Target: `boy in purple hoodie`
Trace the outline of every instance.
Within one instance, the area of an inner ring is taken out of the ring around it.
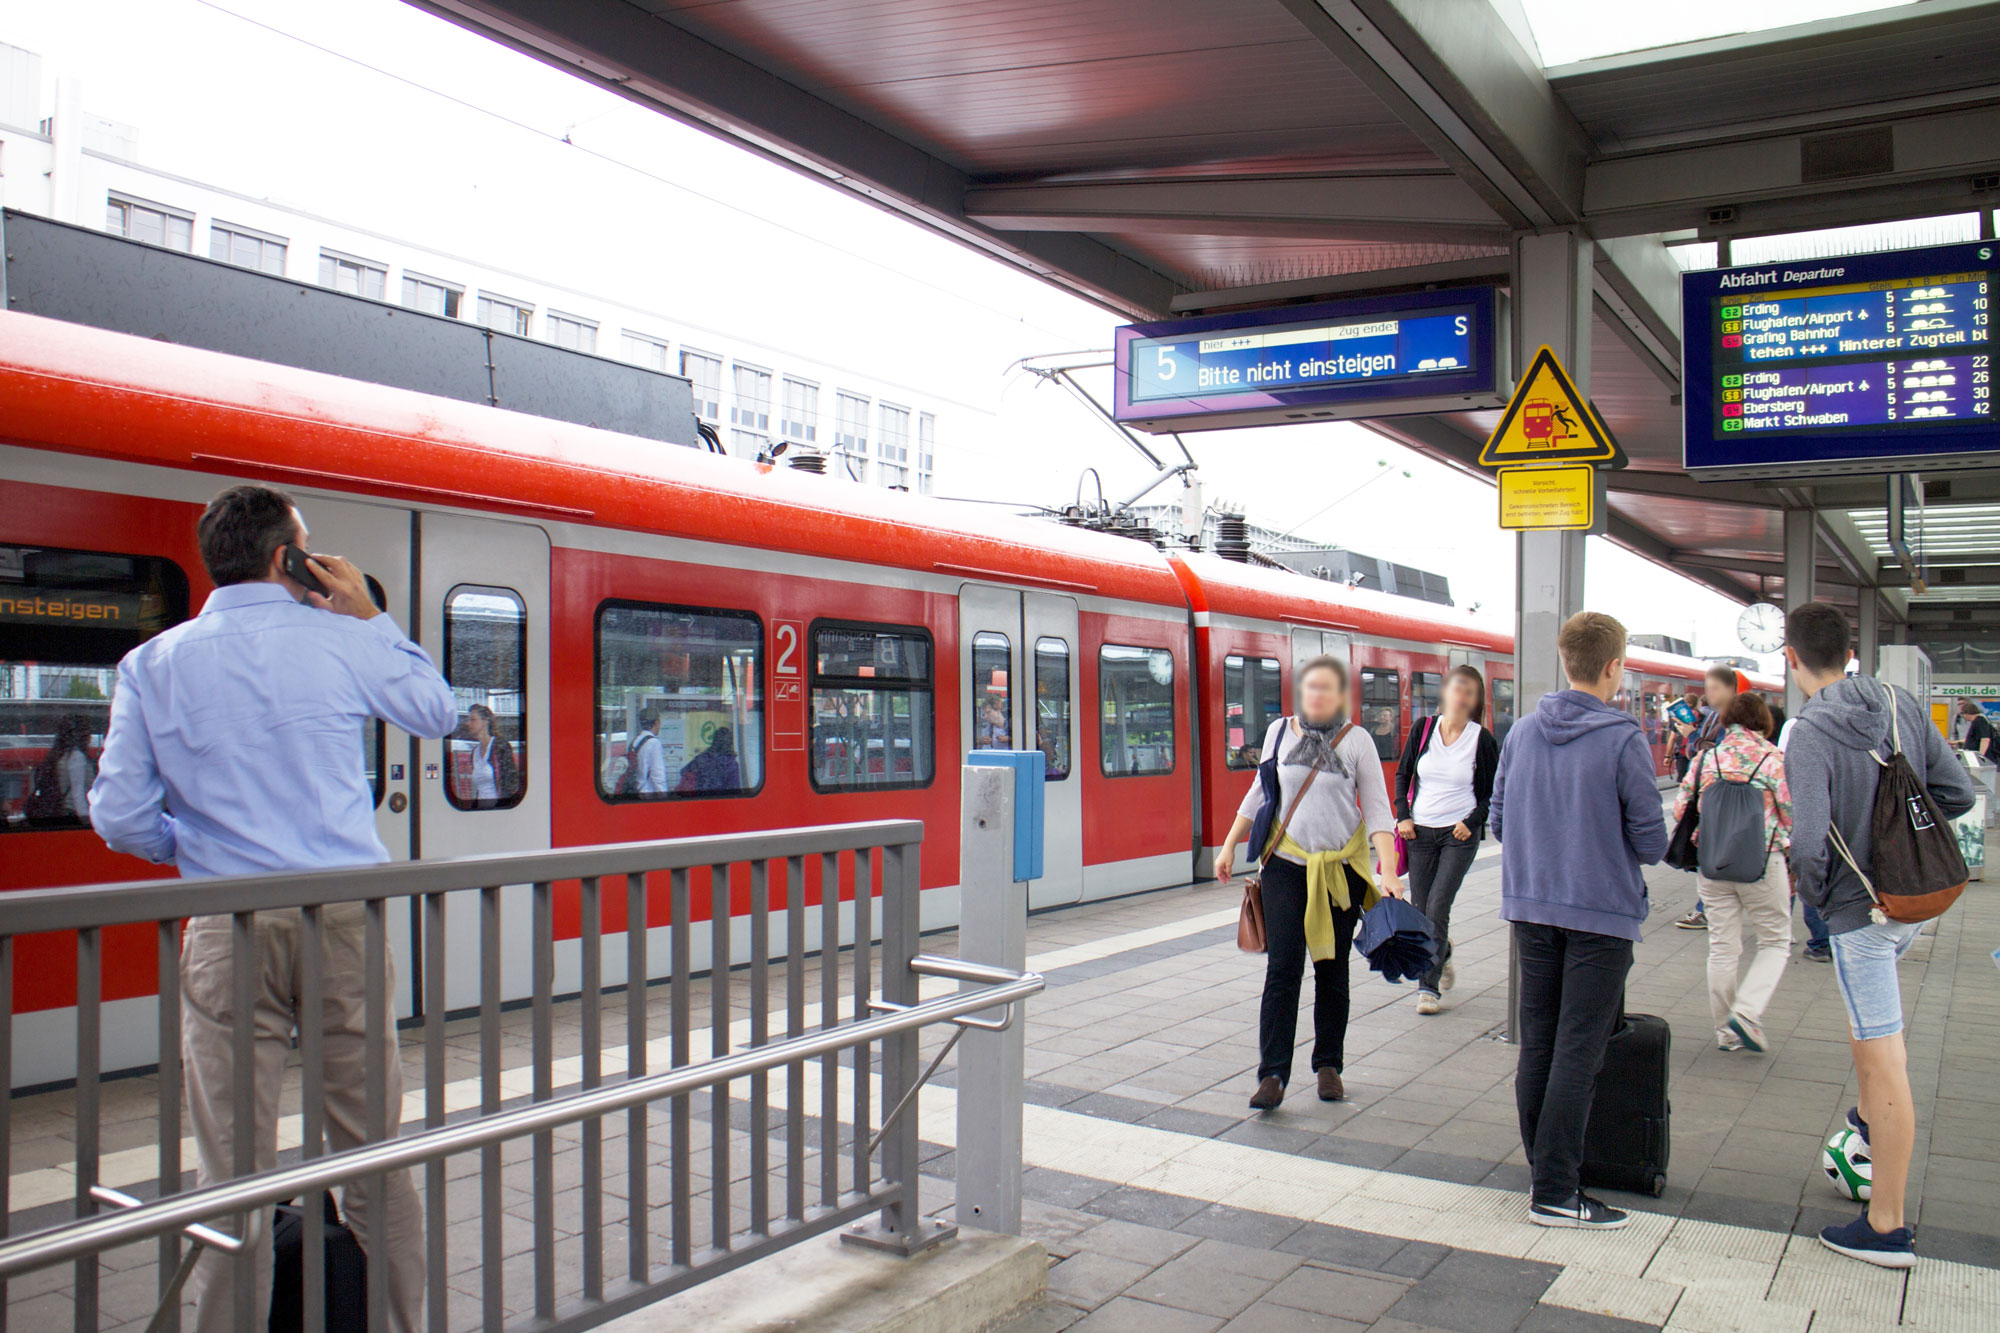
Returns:
[[[1622,685],[1627,635],[1617,619],[1585,611],[1564,622],[1557,643],[1570,688],[1541,697],[1536,712],[1515,724],[1503,748],[1490,806],[1491,828],[1502,844],[1502,919],[1512,922],[1519,963],[1517,1105],[1524,1148],[1532,1171],[1531,1221],[1550,1227],[1613,1229],[1626,1225],[1627,1214],[1582,1193],[1578,1177],[1596,1078],[1621,1013],[1624,985],[1648,907],[1641,867],[1659,862],[1669,841],[1651,751],[1637,719],[1610,704]]]

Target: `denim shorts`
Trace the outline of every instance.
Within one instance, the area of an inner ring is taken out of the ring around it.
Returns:
[[[1917,940],[1921,924],[1871,923],[1859,929],[1829,937],[1838,988],[1843,999],[1855,1040],[1872,1040],[1901,1033],[1904,1025],[1896,964]]]

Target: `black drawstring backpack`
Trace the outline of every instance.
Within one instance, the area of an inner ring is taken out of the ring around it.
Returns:
[[[1952,829],[1901,750],[1899,704],[1893,689],[1885,685],[1892,722],[1892,753],[1886,760],[1871,750],[1871,755],[1882,768],[1871,812],[1874,876],[1862,872],[1838,828],[1829,826],[1829,842],[1859,878],[1874,904],[1870,918],[1876,922],[1920,923],[1941,915],[1954,904],[1968,883],[1969,872]]]

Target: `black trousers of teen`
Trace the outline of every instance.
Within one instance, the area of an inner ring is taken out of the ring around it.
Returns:
[[[1450,916],[1455,898],[1478,852],[1478,839],[1456,840],[1450,827],[1418,826],[1408,851],[1409,892],[1411,904],[1424,913],[1433,926],[1440,946],[1437,964],[1419,980],[1419,990],[1438,994],[1444,965],[1450,961],[1452,954],[1449,934]]]
[[[1293,1060],[1302,978],[1309,957],[1304,930],[1307,875],[1304,867],[1274,856],[1262,872],[1262,894],[1268,949],[1259,1025],[1260,1049],[1259,1079],[1274,1076],[1288,1084]],[[1350,908],[1344,911],[1334,904],[1335,957],[1312,963],[1314,982],[1312,1070],[1330,1068],[1338,1072],[1344,1067],[1344,1039],[1350,1008],[1348,963],[1366,884],[1348,868]]]
[[[1634,954],[1631,940],[1541,924],[1516,922],[1513,927],[1518,959],[1518,1060],[1516,1086],[1519,1127],[1532,1174],[1532,1199],[1539,1204],[1561,1204],[1576,1194],[1590,1109],[1608,1041],[1620,1018],[1626,979]]]

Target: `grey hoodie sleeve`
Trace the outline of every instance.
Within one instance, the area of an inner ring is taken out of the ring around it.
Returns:
[[[1651,751],[1642,732],[1635,729],[1620,753],[1618,775],[1619,791],[1623,812],[1625,838],[1633,854],[1641,865],[1658,864],[1668,845],[1660,792],[1656,783]]]
[[[1829,862],[1829,834],[1832,800],[1829,742],[1817,728],[1809,725],[1795,728],[1785,752],[1785,772],[1791,801],[1792,827],[1788,864],[1801,897],[1819,910],[1826,905]]]

